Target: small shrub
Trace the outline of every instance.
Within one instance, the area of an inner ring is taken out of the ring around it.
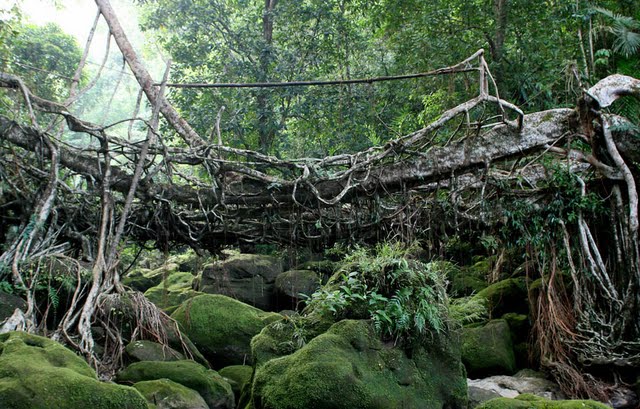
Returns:
[[[376,247],[373,251],[363,248],[357,248],[349,255],[344,258],[342,266],[327,284],[307,299],[306,314],[330,315],[335,319],[371,319],[376,329],[384,338],[411,342],[429,334],[439,334],[447,329],[447,298],[445,288],[445,273],[437,262],[426,264],[411,258],[411,254],[416,251],[415,247],[403,247],[402,245],[385,243]]]

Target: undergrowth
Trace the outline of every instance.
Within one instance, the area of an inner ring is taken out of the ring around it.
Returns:
[[[336,320],[345,319],[371,319],[375,328],[384,339],[410,343],[419,340],[425,336],[439,334],[447,330],[448,316],[445,273],[438,263],[424,263],[411,257],[416,250],[415,246],[407,247],[400,244],[383,243],[372,249],[357,247],[343,259],[342,266],[326,285],[307,298],[304,314],[328,316]]]

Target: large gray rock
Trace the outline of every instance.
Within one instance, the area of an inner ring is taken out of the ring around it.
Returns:
[[[279,274],[276,280],[275,285],[276,291],[279,296],[279,305],[286,308],[296,308],[297,304],[302,296],[310,296],[321,286],[321,278],[319,274],[314,271],[308,270],[291,270]]]
[[[177,351],[167,346],[164,346],[155,342],[144,340],[139,340],[132,342],[126,346],[125,351],[129,358],[134,361],[172,361],[185,360],[184,355]]]
[[[473,380],[467,379],[469,402],[469,408],[474,408],[480,404],[491,399],[500,397],[513,398],[525,393],[552,400],[561,400],[566,398],[556,383],[542,377],[535,377],[525,373],[519,373],[514,376],[493,376],[488,378]]]
[[[282,261],[274,256],[248,254],[234,254],[225,260],[216,262],[205,267],[203,271],[199,289],[205,293],[226,295],[263,310],[273,311],[275,307],[275,282],[277,277],[283,270]]]
[[[0,292],[0,324],[12,315],[15,309],[20,309],[25,311],[27,306],[26,302],[21,298],[17,296],[8,293]]]

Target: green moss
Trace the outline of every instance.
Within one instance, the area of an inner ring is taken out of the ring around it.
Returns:
[[[487,303],[485,299],[472,297],[461,297],[463,298],[452,299],[449,305],[449,311],[450,317],[457,321],[462,325],[468,325],[486,322],[488,316]]]
[[[201,365],[193,361],[176,361],[172,362],[152,361],[145,361],[132,364],[117,375],[116,380],[121,383],[137,383],[143,381],[162,379],[165,378],[197,391],[204,399],[210,407],[227,407],[231,408],[235,406],[234,396],[230,385],[215,371],[207,369]]]
[[[366,321],[345,320],[333,325],[327,332],[316,337],[305,346],[291,355],[271,360],[256,369],[252,393],[254,409],[349,408],[393,408],[416,407],[440,408],[446,406],[463,408],[466,403],[466,382],[459,361],[443,373],[438,373],[442,368],[439,361],[428,364],[428,368],[420,367],[401,350],[382,344],[370,325]],[[422,356],[427,361],[427,353]]]
[[[58,343],[45,338],[18,332],[11,332],[0,335],[0,407],[15,409],[74,409],[81,408],[104,409],[146,409],[147,405],[143,397],[133,388],[101,382],[96,379],[95,372],[78,356]]]
[[[462,360],[471,378],[478,378],[500,374],[513,374],[516,369],[515,357],[510,333],[508,323],[504,320],[492,320],[483,327],[471,328],[463,328],[462,333]]]
[[[123,284],[128,286],[136,290],[143,292],[150,288],[160,284],[165,276],[166,277],[178,271],[178,265],[171,263],[167,263],[162,266],[154,269],[140,268],[132,269],[122,280]]]
[[[514,399],[504,398],[498,398],[487,401],[475,408],[478,409],[560,409],[604,409],[609,407],[601,403],[589,400],[578,400],[552,401],[536,396],[528,394],[523,394]]]
[[[182,385],[167,379],[157,379],[159,380],[143,381],[135,383],[133,387],[141,393],[150,404],[159,409],[209,409],[209,407],[199,393]]]
[[[131,343],[126,346],[125,351],[130,358],[137,361],[170,361],[183,360],[185,359],[183,355],[173,349],[154,342],[143,340],[139,340]]]
[[[145,293],[145,297],[155,304],[159,307],[165,309],[178,306],[183,302],[202,293],[192,290],[192,284],[194,277],[191,273],[181,272],[177,272],[170,275],[158,285],[148,289]]]
[[[224,368],[218,371],[221,376],[228,380],[231,386],[237,401],[239,401],[242,392],[246,385],[250,383],[253,373],[253,369],[251,366],[243,365],[232,365]]]
[[[280,314],[268,313],[223,295],[214,295],[207,294],[197,296],[182,304],[171,316],[178,322],[185,333],[209,361],[217,368],[249,362],[251,358],[250,342],[252,337],[259,333],[266,325],[282,318]]]
[[[469,269],[459,269],[451,272],[449,279],[450,283],[448,291],[451,294],[455,296],[467,296],[478,292],[486,288],[488,285],[485,278],[481,278],[469,273]]]
[[[251,354],[254,365],[259,366],[272,359],[291,354],[313,339],[317,336],[327,331],[334,323],[334,321],[325,317],[315,316],[295,317],[291,318],[287,317],[272,323],[262,329],[262,331],[251,340]]]
[[[525,286],[524,279],[520,278],[510,278],[493,284],[477,293],[474,297],[486,299],[491,317],[497,317],[501,316],[509,312],[524,313],[528,312],[528,300]]]

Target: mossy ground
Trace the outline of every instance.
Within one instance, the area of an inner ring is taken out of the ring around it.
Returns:
[[[98,381],[95,373],[83,359],[61,345],[49,339],[18,332],[12,332],[0,335],[0,407],[11,409],[76,409],[80,408],[103,409],[147,409],[147,404],[143,397],[133,388]]]
[[[251,352],[250,345],[251,339],[261,331],[268,324],[282,318],[280,314],[265,312],[236,300],[222,295],[214,295],[207,294],[197,296],[181,305],[171,316],[178,322],[185,333],[202,353],[208,358],[214,368],[220,368],[231,365],[241,364],[251,361]]]
[[[514,399],[504,398],[497,398],[486,402],[475,408],[478,409],[608,409],[608,406],[598,402],[586,400],[549,401],[543,398],[527,394],[524,394]]]

